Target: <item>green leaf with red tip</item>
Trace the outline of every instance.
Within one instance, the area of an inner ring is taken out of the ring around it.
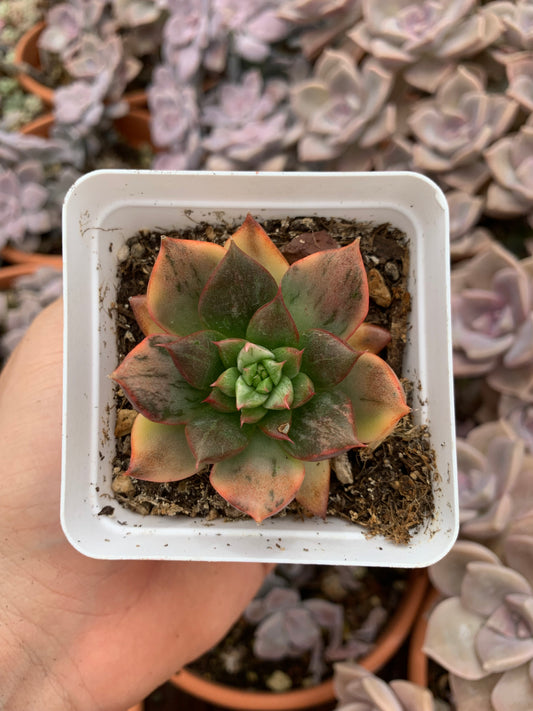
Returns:
[[[303,351],[292,347],[282,347],[274,349],[275,358],[279,362],[284,363],[283,370],[283,374],[292,379],[298,374],[300,370]]]
[[[354,422],[350,400],[344,393],[336,391],[319,392],[306,404],[292,411],[292,421],[290,435],[293,443],[283,442],[282,445],[291,456],[307,461],[316,461],[330,458],[357,446],[361,446],[361,442],[357,439],[354,428]]]
[[[205,396],[205,393],[191,387],[183,377],[176,367],[169,352],[161,346],[175,342],[175,336],[155,335],[146,338],[128,354],[111,376],[120,386],[135,409],[152,421],[168,424],[185,424]]]
[[[254,424],[260,421],[269,411],[263,407],[259,406],[254,408],[243,408],[240,412],[240,417],[241,425],[248,424]]]
[[[316,388],[329,388],[337,384],[344,379],[353,366],[359,354],[352,349],[342,340],[326,331],[316,329],[312,329],[302,333],[301,342],[303,349],[301,368],[311,379]]]
[[[237,379],[240,377],[240,373],[237,367],[230,367],[223,371],[215,381],[211,385],[217,388],[225,395],[231,398],[235,397]]]
[[[201,295],[198,307],[200,316],[208,327],[231,337],[244,337],[251,318],[259,308],[274,298],[277,291],[277,285],[271,274],[263,267],[247,255],[234,244],[231,244],[223,259],[213,272]]]
[[[268,373],[270,378],[274,385],[278,385],[280,381],[283,374],[284,364],[283,362],[279,362],[271,359],[264,359],[263,364]]]
[[[129,298],[129,303],[138,325],[145,336],[169,333],[153,320],[149,312],[147,302],[147,296],[144,294],[142,295],[133,296]]]
[[[225,368],[235,367],[237,364],[237,359],[240,352],[247,342],[245,339],[237,338],[228,338],[230,339],[225,339],[215,342],[215,344],[219,350],[219,354]]]
[[[312,328],[323,329],[345,339],[353,333],[366,317],[369,299],[367,278],[359,248],[359,239],[340,249],[317,252],[293,263],[283,277],[281,287],[284,301],[295,322],[297,328],[300,333]]]
[[[269,437],[282,440],[291,441],[289,434],[292,417],[292,414],[290,410],[279,410],[277,411],[268,411],[258,426],[263,433]]]
[[[349,374],[337,387],[349,396],[352,404],[355,422],[355,430],[360,441],[366,443],[379,441],[390,433],[400,418],[407,414],[410,410],[406,403],[404,394],[401,384],[393,371],[379,356],[369,353],[363,353],[358,359]]]
[[[243,378],[239,377],[236,383],[236,404],[238,411],[244,408],[249,409],[255,408],[263,405],[269,396],[265,394],[259,393],[253,388],[246,384]]]
[[[169,425],[153,422],[139,414],[135,420],[131,433],[131,455],[129,467],[126,474],[139,479],[155,482],[161,482],[178,481],[189,477],[197,472],[196,463],[185,438],[185,425]]]
[[[326,518],[329,495],[330,479],[330,463],[328,459],[316,462],[305,462],[305,475],[304,480],[296,496],[296,500],[301,504],[304,509],[313,515],[318,516],[324,519]]]
[[[301,486],[304,476],[304,463],[296,460],[283,451],[277,442],[266,437],[261,432],[255,432],[248,446],[240,454],[215,464],[212,469],[210,477],[211,484],[222,497],[237,509],[251,516],[255,521],[260,522],[281,510],[291,502]]]
[[[314,384],[308,376],[304,373],[300,371],[292,380],[293,389],[294,395],[292,405],[292,409],[302,406],[312,398],[315,394]]]
[[[347,342],[355,351],[368,352],[377,354],[387,346],[391,340],[391,333],[387,329],[374,324],[363,322],[349,338]]]
[[[260,308],[251,318],[246,333],[246,338],[250,341],[272,349],[284,346],[296,346],[298,342],[298,333],[293,319],[285,305],[280,291],[279,290],[274,299]]]
[[[287,376],[283,375],[282,376],[279,383],[274,388],[264,403],[264,408],[275,410],[289,409],[292,404],[294,396],[292,381]]]
[[[207,398],[203,402],[209,405],[219,412],[236,412],[237,410],[234,396],[233,398],[226,395],[220,390],[217,388],[213,388]]]
[[[287,270],[289,266],[288,262],[271,240],[262,227],[249,213],[244,222],[226,243],[227,249],[233,241],[241,250],[265,267],[272,274],[278,285],[283,275]]]
[[[248,443],[248,431],[241,427],[238,415],[219,412],[207,407],[201,411],[197,413],[186,426],[185,430],[188,444],[196,459],[197,466],[214,463],[236,454],[244,449]]]
[[[161,247],[150,277],[147,290],[147,302],[149,313],[154,320],[169,332],[183,336],[202,330],[205,326],[198,313],[198,305],[200,297],[211,275],[226,253],[223,247],[212,243],[163,237],[161,241]]]
[[[184,378],[193,388],[206,389],[210,387],[223,367],[217,347],[214,342],[219,336],[215,331],[201,331],[184,337],[163,347],[169,352],[176,366]]]
[[[248,342],[246,342],[239,354],[237,360],[237,366],[241,371],[248,366],[255,364],[262,361],[274,358],[274,354],[267,348]]]

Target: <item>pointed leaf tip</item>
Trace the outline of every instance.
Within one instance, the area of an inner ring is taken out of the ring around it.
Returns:
[[[239,227],[226,244],[227,249],[233,241],[240,249],[266,268],[279,285],[284,274],[287,270],[289,266],[288,262],[274,244],[260,224],[248,213],[244,223]]]
[[[219,245],[205,242],[164,237],[161,241],[161,247],[150,277],[147,290],[147,305],[151,317],[167,331],[182,336],[201,330],[205,327],[198,314],[198,304],[202,291],[215,268],[225,255],[225,249]]]
[[[293,263],[283,277],[281,287],[284,301],[300,333],[309,329],[322,329],[342,338],[348,338],[364,320],[368,311],[369,298],[367,278],[357,238],[352,244],[340,249],[318,252]]]

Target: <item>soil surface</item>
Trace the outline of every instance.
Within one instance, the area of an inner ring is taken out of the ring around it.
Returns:
[[[370,535],[380,534],[397,543],[407,543],[415,531],[430,520],[434,509],[432,482],[438,476],[426,426],[415,425],[409,415],[403,418],[392,434],[374,449],[368,447],[355,450],[332,461],[332,469],[338,476],[332,476],[328,513],[364,526]],[[388,328],[393,338],[381,355],[401,379],[403,354],[408,330],[410,297],[407,287],[409,264],[409,248],[405,234],[388,224],[374,224],[319,217],[262,221],[266,231],[290,262],[320,249],[346,245],[359,236],[370,292],[370,303],[367,321]],[[116,434],[117,445],[114,469],[113,489],[118,503],[142,514],[203,516],[209,521],[219,517],[236,518],[243,516],[212,489],[209,482],[209,467],[186,480],[161,484],[146,482],[123,476],[128,467],[130,451],[130,431],[135,415],[122,392],[118,390],[116,400],[118,413]],[[129,297],[144,293],[159,248],[161,235],[224,243],[238,225],[230,224],[209,225],[202,223],[180,232],[139,231],[121,248],[119,270],[120,284],[115,307],[119,360],[144,338],[133,317],[128,301]],[[296,514],[302,517],[308,516],[297,503],[292,503],[276,516]],[[418,385],[402,379],[408,400],[412,400],[413,389]]]

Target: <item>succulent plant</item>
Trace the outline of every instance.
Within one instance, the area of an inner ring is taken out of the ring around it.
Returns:
[[[389,684],[362,667],[352,662],[344,662],[334,665],[334,689],[338,704],[335,711],[436,711],[433,696],[430,691],[407,681],[401,680],[393,680]]]
[[[454,270],[452,274],[452,332],[454,352],[454,372],[458,377],[487,375],[488,384],[499,392],[520,397],[525,400],[531,400],[533,396],[533,384],[532,377],[533,347],[531,305],[533,301],[532,283],[530,273],[530,259],[520,261],[498,243],[491,243],[486,249]]]
[[[531,36],[531,24],[533,16],[533,3],[529,0],[516,0],[512,2],[507,0],[497,0],[488,4],[487,8],[498,17],[503,26],[503,32],[498,40],[491,48],[491,54],[499,61],[505,64],[509,58],[518,52],[533,50],[533,40]]]
[[[523,215],[528,217],[529,224],[533,226],[533,117],[531,116],[517,133],[510,134],[501,139],[485,151],[485,158],[494,180],[489,186],[487,194],[487,205],[486,210],[489,215],[500,217],[511,217]]]
[[[529,112],[533,112],[533,51],[524,55],[520,53],[508,59],[505,66],[509,85],[507,90],[507,94]],[[533,14],[533,4],[532,7],[532,16]]]
[[[420,103],[409,119],[409,125],[418,141],[413,148],[413,162],[416,169],[426,172],[435,173],[447,184],[467,192],[476,192],[490,175],[482,155],[483,150],[506,132],[515,116],[519,105],[504,95],[485,93],[486,77],[481,73],[460,65],[454,75],[440,86],[434,98]]]
[[[461,190],[450,190],[446,195],[450,216],[450,251],[452,260],[459,260],[471,257],[478,253],[488,246],[493,238],[488,230],[482,227],[475,227],[483,211],[484,201],[482,197],[472,195]]]
[[[253,600],[245,610],[244,617],[248,622],[257,626],[254,633],[253,650],[256,657],[267,660],[279,660],[303,655],[309,653],[309,671],[314,684],[319,682],[326,668],[324,655],[328,649],[336,649],[342,644],[344,613],[342,605],[318,598],[301,599],[298,589],[275,587],[263,597]],[[325,650],[324,637],[327,633],[328,644]]]
[[[493,540],[505,532],[509,524],[522,508],[524,500],[523,495],[518,485],[518,497],[515,488],[522,476],[530,477],[531,472],[524,469],[524,444],[504,421],[483,424],[470,431],[465,439],[459,438],[457,442],[457,453],[460,511],[461,536],[478,540]]]
[[[200,143],[200,133],[198,125],[199,115],[197,92],[193,86],[188,84],[183,85],[176,81],[171,67],[166,65],[160,65],[154,71],[151,84],[148,91],[148,103],[151,113],[151,128],[152,140],[156,146],[168,148],[169,152],[181,156],[182,164],[182,169],[196,167]]]
[[[372,60],[366,60],[359,68],[347,52],[326,49],[315,64],[315,77],[298,83],[292,88],[292,105],[294,111],[303,124],[303,132],[298,144],[299,159],[306,162],[319,162],[339,158],[351,145],[357,145],[357,152],[362,152],[391,137],[395,129],[395,107],[387,101],[392,85],[393,75]]]
[[[126,28],[127,27],[131,28],[152,23],[159,19],[162,9],[158,4],[152,0],[111,0],[114,15],[120,27]]]
[[[511,698],[513,711],[529,711],[533,695],[533,683],[530,671],[533,658],[533,591],[530,581],[519,571],[516,558],[513,568],[504,566],[496,555],[481,545],[460,540],[448,555],[429,570],[435,586],[449,597],[438,604],[430,614],[424,647],[427,654],[450,672],[450,683],[457,708],[476,708],[491,711],[508,711]],[[532,553],[531,539],[527,551],[530,558]]]
[[[4,246],[9,241],[20,244],[28,235],[38,235],[48,232],[55,223],[48,204],[49,194],[43,179],[44,175],[42,165],[36,161],[27,161],[12,169],[6,169],[0,168],[0,246]]]
[[[401,385],[389,366],[375,354],[355,351],[349,343],[368,310],[368,286],[357,239],[348,247],[314,254],[289,265],[257,222],[250,215],[224,247],[211,243],[164,238],[144,297],[131,305],[147,337],[131,351],[112,375],[138,412],[132,432],[132,456],[127,474],[152,481],[181,480],[211,464],[210,483],[224,499],[259,522],[284,508],[295,498],[310,513],[326,517],[329,482],[329,457],[384,438],[408,411]]]
[[[283,80],[272,79],[264,83],[259,70],[250,70],[242,76],[238,84],[224,82],[217,86],[207,99],[202,104],[201,123],[210,129],[210,133],[202,140],[202,146],[207,152],[206,168],[216,170],[244,170],[248,169],[281,170],[285,167],[288,155],[288,148],[295,143],[300,129],[293,119],[288,104],[288,86]]]
[[[498,414],[512,430],[516,436],[520,438],[524,443],[528,452],[533,455],[533,403],[523,400],[516,396],[506,395],[502,395],[499,400],[498,405]]]
[[[363,18],[348,35],[355,44],[390,68],[396,70],[403,69],[403,76],[412,85],[428,92],[434,92],[446,77],[450,76],[457,62],[476,54],[496,40],[503,29],[498,17],[487,8],[478,8],[475,0],[426,0],[422,3],[408,0],[391,3],[387,0],[362,0]]]
[[[22,338],[30,324],[40,311],[53,301],[61,296],[62,288],[62,274],[56,270],[48,267],[43,267],[30,275],[19,277],[13,285],[9,300],[4,292],[0,293],[0,332],[4,332],[0,337],[0,361],[8,357]]]
[[[163,49],[162,53],[164,62],[172,68],[172,72],[178,82],[185,83],[192,79],[202,64],[205,52],[210,42],[210,25],[209,21],[210,11],[208,0],[203,0],[199,2],[192,0],[180,0],[171,4],[171,13],[166,22],[163,31]]]
[[[337,37],[361,18],[361,0],[286,0],[279,8],[278,16],[300,29],[295,39],[304,54],[308,59],[314,59],[322,50],[327,45],[333,46]]]

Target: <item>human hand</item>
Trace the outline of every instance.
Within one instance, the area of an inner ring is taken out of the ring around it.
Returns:
[[[2,557],[0,585],[0,707],[6,711],[37,709],[88,711],[122,711],[142,698],[187,663],[214,645],[234,622],[258,588],[270,567],[262,564],[165,562],[161,561],[107,561],[87,559],[69,545],[59,525],[59,504],[61,457],[62,326],[61,304],[57,301],[40,314],[0,375],[0,451],[3,457],[0,508],[0,550]]]

